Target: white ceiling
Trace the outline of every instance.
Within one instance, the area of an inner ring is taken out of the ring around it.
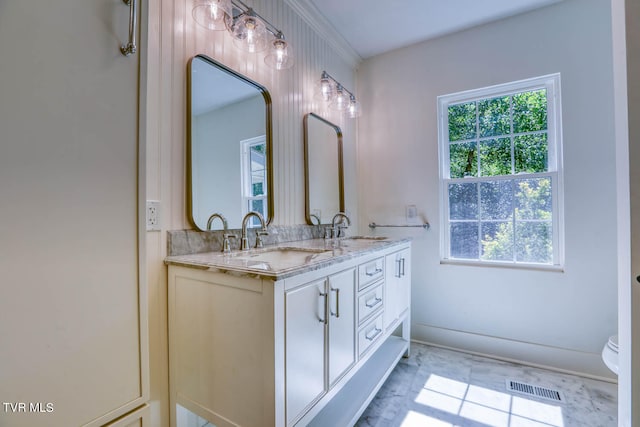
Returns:
[[[334,28],[358,54],[363,59],[391,50],[429,39],[521,13],[561,1],[562,0],[398,0],[394,1],[372,0],[309,0]]]

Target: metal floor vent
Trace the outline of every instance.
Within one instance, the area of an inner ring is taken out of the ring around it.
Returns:
[[[516,392],[522,394],[533,396],[552,401],[564,403],[565,399],[560,391],[548,388],[542,387],[508,379],[506,379],[506,386],[508,391]]]

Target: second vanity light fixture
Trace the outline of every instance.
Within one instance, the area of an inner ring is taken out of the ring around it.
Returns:
[[[287,69],[293,67],[293,52],[290,44],[286,41],[283,33],[240,0],[194,0],[194,6],[192,12],[193,17],[198,24],[211,30],[226,30],[230,32],[235,46],[250,53],[261,52],[268,48],[269,49],[263,61],[269,66],[277,70]]]
[[[328,103],[329,108],[346,114],[350,118],[354,118],[359,117],[361,113],[360,106],[353,93],[349,91],[325,71],[323,71],[320,80],[318,81],[317,88],[318,95],[320,99]]]

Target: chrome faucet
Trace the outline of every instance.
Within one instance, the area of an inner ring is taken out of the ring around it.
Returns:
[[[349,217],[343,212],[339,212],[332,218],[332,229],[333,235],[337,238],[344,237],[343,229],[347,228],[351,225]],[[344,222],[346,219],[346,225],[337,225]],[[338,222],[337,219],[342,218],[342,220]]]
[[[260,212],[254,211],[249,211],[244,217],[242,221],[242,230],[241,239],[240,250],[250,250],[247,235],[247,229],[249,220],[251,216],[257,217],[261,224],[262,230],[260,231],[256,231],[256,242],[255,247],[259,248],[263,247],[263,242],[261,236],[268,235],[267,228],[264,218]]]
[[[223,225],[225,232],[228,228],[228,223],[226,219],[222,214],[218,213],[213,213],[209,218],[207,224],[207,230],[211,230],[211,227],[214,220],[216,218],[220,219]]]
[[[228,223],[226,219],[222,214],[218,213],[213,213],[209,218],[207,224],[207,230],[211,230],[211,226],[215,218],[221,219],[223,226],[223,242],[222,253],[231,253],[230,242],[229,238],[238,238],[236,234],[227,233],[228,227]]]

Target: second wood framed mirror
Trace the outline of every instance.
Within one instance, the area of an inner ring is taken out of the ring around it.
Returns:
[[[304,136],[305,177],[305,215],[307,223],[311,225],[329,224],[336,212],[343,212],[345,208],[344,195],[343,148],[343,139],[340,127],[313,113],[309,113],[304,116],[303,122]]]

